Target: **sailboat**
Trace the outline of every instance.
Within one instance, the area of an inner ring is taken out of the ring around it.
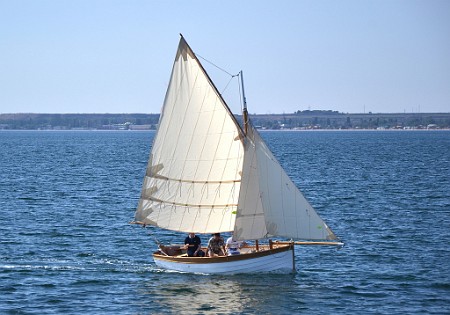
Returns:
[[[232,232],[234,239],[248,242],[239,255],[208,257],[188,257],[182,245],[160,246],[153,254],[154,263],[162,268],[184,272],[218,274],[295,271],[294,245],[343,245],[321,218],[285,172],[249,119],[245,97],[242,70],[240,76],[243,98],[243,126],[240,125],[192,49],[181,35],[157,130],[151,151],[134,222],[179,232],[205,234]],[[272,237],[289,241],[271,241]]]

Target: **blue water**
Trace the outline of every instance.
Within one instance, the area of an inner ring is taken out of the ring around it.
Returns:
[[[127,223],[133,218],[153,136],[152,132],[88,132],[0,131],[0,314],[296,314],[450,314],[450,131],[312,132],[264,132],[263,136],[289,174],[333,230],[347,245],[341,250],[328,247],[296,247],[297,274],[267,275],[211,276],[176,273],[157,269],[151,257],[155,237],[164,242],[177,242],[185,236],[152,228],[144,229]]]

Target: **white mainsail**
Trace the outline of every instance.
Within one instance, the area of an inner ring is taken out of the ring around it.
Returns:
[[[243,158],[243,134],[234,117],[185,40],[181,38],[174,64],[160,119],[160,125],[153,144],[135,220],[167,229],[186,232],[207,233],[233,231],[240,187]]]
[[[184,232],[209,233],[233,231],[236,238],[241,240],[258,239],[275,236],[298,239],[323,240],[332,240],[337,238],[323,221],[284,171],[259,134],[250,124],[245,136],[228,107],[213,84],[193,52],[182,37],[180,41],[162,111],[159,128],[154,141],[136,214],[136,221],[161,227],[166,229]]]

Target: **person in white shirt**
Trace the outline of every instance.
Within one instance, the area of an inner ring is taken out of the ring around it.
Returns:
[[[246,243],[242,241],[238,241],[234,240],[233,235],[227,239],[226,244],[227,253],[230,257],[232,255],[236,255],[240,254],[240,249],[246,245]]]

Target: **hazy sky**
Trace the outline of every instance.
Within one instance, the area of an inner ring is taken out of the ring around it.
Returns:
[[[353,113],[370,112],[450,112],[450,0],[363,1],[254,1],[230,0],[224,1],[76,0],[0,0],[0,113],[159,113],[163,101],[181,32],[196,53],[232,73],[244,70],[246,94],[250,113],[287,113],[308,109],[327,109]],[[226,86],[227,78],[212,72],[212,78],[217,79],[219,90]],[[237,84],[233,82],[223,94],[238,94]],[[232,99],[229,106],[238,112],[239,106]]]

